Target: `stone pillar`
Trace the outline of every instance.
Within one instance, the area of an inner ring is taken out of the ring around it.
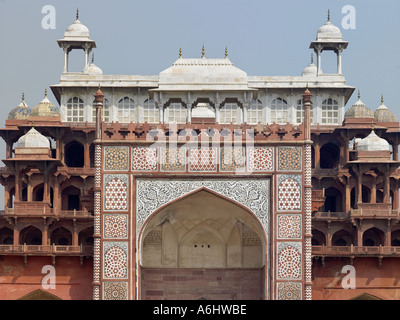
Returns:
[[[337,52],[337,74],[342,74],[342,61],[341,56],[342,50],[340,47]]]
[[[16,219],[15,217],[14,221],[13,238],[13,245],[15,246],[19,245],[19,236],[20,232],[17,220]]]
[[[44,219],[44,223],[42,237],[42,245],[44,246],[48,244],[48,225],[45,217]]]
[[[387,227],[387,229],[385,239],[385,244],[383,245],[387,246],[391,246],[391,220],[388,220]]]
[[[317,60],[317,75],[321,74],[322,73],[321,64],[321,55],[322,49],[320,46],[316,48]]]
[[[371,203],[376,203],[376,178],[375,176],[371,179],[373,179],[371,189]]]
[[[390,176],[389,174],[385,174],[384,177],[384,198],[383,202],[386,203],[390,203]]]
[[[64,52],[64,71],[62,72],[67,73],[68,71],[68,56],[69,48],[70,47],[66,46],[63,48]]]
[[[398,150],[399,144],[395,143],[397,144],[393,144],[392,146],[393,150],[393,159],[394,161],[398,161]]]

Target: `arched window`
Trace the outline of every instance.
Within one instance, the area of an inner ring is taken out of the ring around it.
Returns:
[[[237,103],[233,103],[232,102],[228,103],[225,103],[220,109],[220,121],[218,121],[222,124],[227,124],[231,123],[235,124],[239,124],[241,120],[239,112],[240,112],[240,109]]]
[[[72,235],[70,231],[63,227],[58,227],[58,228],[54,230],[51,234],[51,244],[60,245],[71,245],[72,243]]]
[[[152,123],[158,123],[159,121],[159,112],[157,107],[156,106],[154,99],[146,99],[143,106],[143,122]]]
[[[170,103],[166,110],[166,123],[180,123],[178,124],[186,123],[187,115],[187,110],[183,105],[182,103],[178,102],[172,102],[174,103]]]
[[[65,146],[65,164],[69,167],[83,167],[84,165],[84,148],[82,144],[76,141],[72,141]]]
[[[344,230],[342,229],[333,234],[332,239],[332,245],[335,246],[350,246],[353,242],[353,236],[346,230]]]
[[[330,169],[335,168],[338,166],[340,158],[340,151],[339,147],[332,143],[327,143],[320,148],[320,168],[325,169]]]
[[[250,105],[247,116],[247,123],[252,124],[264,123],[263,122],[263,106],[260,100],[253,100]]]
[[[83,122],[84,120],[84,103],[82,99],[77,97],[72,97],[74,98],[69,99],[67,103],[67,108],[66,121],[69,122]]]
[[[384,236],[384,234],[380,229],[373,227],[364,232],[363,235],[363,246],[375,246],[384,245],[385,234]]]
[[[304,108],[302,99],[301,99],[297,101],[296,112],[296,123],[298,123],[299,124],[304,122]],[[313,114],[313,108],[311,105],[310,111],[310,115],[311,123],[314,123]]]
[[[33,226],[29,226],[20,231],[20,244],[35,245],[42,245],[42,232],[37,228]]]
[[[0,229],[0,244],[5,245],[13,244],[13,230],[7,227],[4,227]]]
[[[122,123],[136,122],[137,117],[136,110],[135,101],[128,97],[124,97],[123,99],[119,100],[117,110],[118,108],[118,115],[117,113],[118,121]]]
[[[105,98],[103,102],[102,113],[102,121],[105,122],[110,122],[110,108],[109,101]],[[96,122],[96,109],[93,105],[93,109],[92,120],[94,122]]]
[[[321,231],[314,229],[312,231],[312,245],[318,246],[322,245],[326,245],[326,237]]]
[[[278,124],[284,124],[288,122],[288,107],[287,102],[283,99],[281,98],[277,98],[272,101],[271,106],[271,120],[272,124],[274,122]]]
[[[327,99],[322,102],[321,111],[321,123],[324,124],[338,124],[339,122],[339,106],[337,101],[333,99],[329,98],[330,99]]]
[[[69,186],[63,190],[61,195],[62,201],[62,210],[81,210],[81,205],[80,198],[81,190],[74,186]]]

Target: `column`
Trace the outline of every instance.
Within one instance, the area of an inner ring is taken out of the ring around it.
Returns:
[[[85,135],[84,150],[84,168],[89,168],[90,166],[90,147],[88,141],[88,134],[86,131]]]
[[[362,203],[362,172],[360,168],[358,168],[357,173],[357,179],[356,196],[356,201],[355,201],[357,206]]]
[[[386,173],[384,177],[384,201],[382,202],[386,203],[390,203],[390,175]]]
[[[373,179],[371,189],[371,203],[376,203],[376,176],[372,176],[374,177],[371,179]]]
[[[351,209],[351,188],[349,179],[347,179],[347,183],[345,187],[345,204],[344,209],[345,207],[345,212],[349,212]]]
[[[342,61],[341,56],[342,50],[340,47],[337,52],[337,73],[341,75],[342,73]]]
[[[385,240],[385,244],[383,245],[387,246],[391,246],[391,220],[388,220],[387,227],[386,235]]]
[[[392,145],[393,149],[393,159],[394,161],[398,161],[398,148],[399,144],[395,143],[397,144],[394,144]]]
[[[68,71],[68,54],[69,48],[70,47],[66,46],[63,48],[64,52],[64,71],[62,72],[67,73]]]
[[[321,64],[321,48],[320,45],[317,49],[316,47],[317,61],[317,75],[321,74],[322,73]]]
[[[72,242],[72,246],[79,246],[79,239],[77,230],[76,225],[76,219],[73,219],[73,229]]]
[[[15,217],[14,221],[13,238],[13,245],[15,246],[19,245],[19,235],[20,233],[18,223]]]
[[[315,142],[314,149],[315,165],[315,169],[320,169],[320,150],[319,137],[320,136],[316,135],[316,138],[314,142]]]
[[[44,219],[44,226],[42,236],[42,245],[44,246],[48,244],[48,225],[46,219]]]

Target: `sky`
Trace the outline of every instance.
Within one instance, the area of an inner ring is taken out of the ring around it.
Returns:
[[[63,69],[64,59],[62,50],[55,40],[63,38],[65,29],[75,21],[76,9],[79,8],[79,20],[89,28],[91,39],[96,40],[95,63],[103,70],[103,74],[117,74],[156,75],[170,66],[178,58],[180,46],[184,58],[199,58],[204,43],[207,58],[223,58],[227,46],[230,61],[249,75],[270,76],[301,75],[302,69],[309,64],[311,55],[310,42],[315,39],[318,28],[326,22],[329,8],[332,23],[341,29],[344,40],[350,43],[342,55],[343,73],[349,85],[361,90],[361,100],[374,111],[379,106],[382,93],[386,105],[400,118],[400,94],[398,76],[400,69],[400,0],[274,0],[117,0],[113,1],[97,0],[0,0],[0,32],[1,36],[0,65],[0,126],[4,127],[9,112],[20,103],[23,91],[28,105],[32,108],[43,99],[45,88],[49,90],[49,99],[56,104],[56,100],[49,89],[50,85],[58,84]],[[52,5],[55,11],[54,29],[43,28],[43,21],[48,18],[48,11],[42,12],[43,6]],[[80,68],[78,61],[83,63],[83,51],[71,54],[71,67]],[[342,12],[343,8],[350,5],[354,8],[353,20],[347,20],[349,12]],[[321,64],[331,67],[335,57],[327,55]],[[0,160],[5,157],[5,144],[0,140]],[[349,100],[346,109],[357,100],[356,92]],[[356,22],[349,30],[343,22]]]

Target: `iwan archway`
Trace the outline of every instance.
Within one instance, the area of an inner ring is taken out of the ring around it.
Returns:
[[[139,233],[138,244],[139,251],[137,256],[138,270],[138,299],[222,299],[226,300],[235,299],[247,300],[268,298],[268,283],[269,265],[267,234],[265,228],[268,224],[268,201],[255,189],[246,191],[253,194],[253,204],[255,209],[257,201],[265,211],[264,223],[246,206],[228,196],[203,186],[170,201],[155,211],[146,219]],[[243,187],[243,182],[236,187]],[[242,194],[243,198],[251,196]]]

